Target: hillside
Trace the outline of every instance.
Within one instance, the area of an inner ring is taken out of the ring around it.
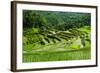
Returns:
[[[67,60],[71,60],[90,59],[90,45],[91,41],[90,40],[91,35],[90,33],[91,31],[90,20],[91,22],[90,17],[91,17],[89,13],[81,13],[69,12],[65,12],[47,11],[36,11],[24,10],[23,13],[23,62],[32,62],[49,61],[54,61]],[[80,55],[82,56],[77,56]],[[54,55],[56,56],[53,56]]]

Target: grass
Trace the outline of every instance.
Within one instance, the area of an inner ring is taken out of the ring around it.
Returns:
[[[90,43],[87,41],[85,41],[85,45],[86,44],[82,49],[79,45],[80,44],[81,46],[80,41],[80,39],[76,40],[76,38],[72,38],[74,39],[70,39],[74,42],[71,46],[68,46],[68,43],[67,45],[65,40],[60,41],[56,43],[50,43],[45,45],[41,45],[37,43],[36,44],[32,43],[34,44],[23,45],[23,61],[24,63],[31,62],[37,62],[52,61],[57,61],[72,60],[82,60],[91,59],[91,50]],[[90,33],[90,29],[89,28],[85,26],[86,27],[80,28],[77,30],[83,31],[89,33]]]
[[[32,53],[23,54],[23,62],[38,62],[51,61],[60,61],[64,60],[62,61],[67,60],[79,60],[90,59],[91,57],[90,50],[86,50],[88,49],[84,50],[79,50],[75,51],[77,50],[73,51],[63,51],[59,52],[61,51],[57,52],[44,52],[46,51],[42,52],[44,51],[40,52]]]

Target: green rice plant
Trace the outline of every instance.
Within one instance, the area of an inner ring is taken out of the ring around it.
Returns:
[[[55,31],[51,33],[48,32],[49,30],[42,33],[28,33],[24,35],[23,40],[23,62],[36,62],[51,61],[57,61],[72,60],[83,60],[90,59],[91,57],[91,50],[90,43],[91,45],[90,36],[90,29],[87,28],[87,27],[83,27],[81,28],[68,30],[66,31],[56,31],[55,33]]]

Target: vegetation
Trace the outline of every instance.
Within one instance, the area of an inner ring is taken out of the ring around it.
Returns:
[[[90,38],[91,37],[90,34],[91,30],[90,27],[91,17],[90,13],[85,13],[67,12],[49,11],[37,11],[27,10],[23,10],[23,62],[32,62],[49,61],[53,61],[70,60],[78,60],[89,59],[91,58],[90,51],[91,50],[90,43],[91,43]]]

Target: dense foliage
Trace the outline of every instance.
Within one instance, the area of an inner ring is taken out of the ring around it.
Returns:
[[[90,17],[91,17],[90,13],[77,13],[73,12],[75,13],[71,12],[65,12],[67,13],[63,12],[59,12],[55,11],[56,12],[51,11],[53,12],[49,11],[36,11],[24,10],[23,13],[23,21],[24,27],[28,27],[32,28],[32,27],[44,29],[50,28],[51,30],[51,28],[59,30],[69,30],[67,29],[78,27],[78,28],[84,26],[90,25],[90,21],[91,21]]]

